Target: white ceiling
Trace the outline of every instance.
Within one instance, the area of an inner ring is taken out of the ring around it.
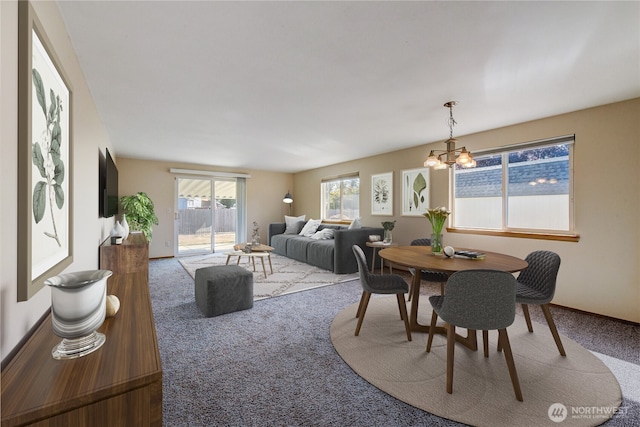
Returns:
[[[255,169],[294,172],[446,139],[449,135],[447,101],[456,100],[454,137],[640,96],[640,2],[418,2],[354,2],[62,1],[58,5],[100,115],[118,156],[224,166],[238,170]],[[418,168],[424,159],[414,159]]]

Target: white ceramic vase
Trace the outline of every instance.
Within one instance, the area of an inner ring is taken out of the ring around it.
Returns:
[[[110,236],[113,237],[123,237],[125,233],[125,230],[118,220],[115,224],[114,226],[110,232]]]
[[[121,225],[123,228],[124,229],[123,240],[127,239],[130,229],[129,230],[129,225],[126,219],[126,214],[123,214],[122,217]]]

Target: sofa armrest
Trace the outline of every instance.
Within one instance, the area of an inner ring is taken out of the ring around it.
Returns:
[[[369,235],[375,234],[384,235],[384,228],[364,227],[359,229],[354,229],[336,230],[334,233],[335,244],[334,259],[334,272],[337,274],[344,274],[358,272],[358,267],[357,262],[352,249],[353,244],[360,246],[363,250],[367,259],[367,264],[370,269],[372,261],[372,250],[366,247],[366,243]]]
[[[271,246],[271,237],[278,234],[283,234],[286,228],[286,224],[284,223],[270,223],[268,227],[268,245]]]

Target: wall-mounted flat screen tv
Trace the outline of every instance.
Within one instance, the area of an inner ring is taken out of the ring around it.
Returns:
[[[106,149],[106,162],[104,170],[105,174],[104,180],[105,186],[103,190],[103,217],[110,217],[118,214],[118,204],[119,200],[118,187],[118,170],[110,154],[108,149]]]

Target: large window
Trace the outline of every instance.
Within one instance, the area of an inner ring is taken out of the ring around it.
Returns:
[[[570,234],[574,233],[572,217],[572,160],[574,136],[569,136],[554,139],[523,144],[480,153],[474,156],[477,163],[476,168],[467,169],[456,166],[454,170],[454,205],[453,214],[454,228],[560,234]]]
[[[358,174],[324,180],[321,184],[321,195],[322,219],[328,221],[337,221],[352,220],[359,217],[359,187],[360,183]]]

